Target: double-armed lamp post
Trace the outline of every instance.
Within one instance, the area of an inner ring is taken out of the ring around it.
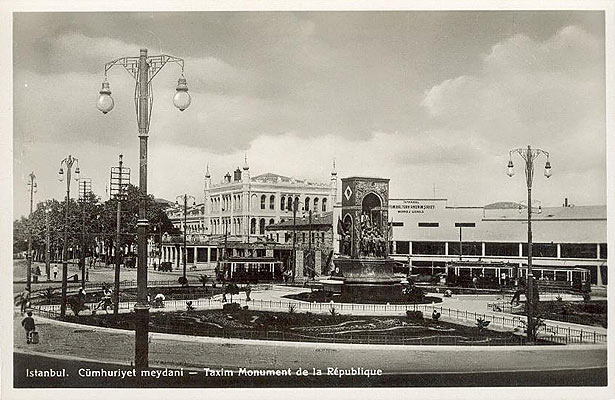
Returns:
[[[552,175],[549,157],[549,153],[540,149],[532,149],[528,144],[528,147],[515,149],[509,152],[508,175],[511,178],[514,174],[514,167],[512,159],[513,154],[517,154],[525,161],[525,170],[527,189],[527,205],[528,242],[527,246],[528,262],[526,285],[526,299],[527,321],[527,338],[530,343],[536,341],[536,329],[534,315],[534,305],[533,301],[535,297],[538,298],[538,293],[534,293],[532,266],[532,227],[531,223],[532,207],[531,196],[534,171],[534,162],[541,154],[546,156],[546,161],[544,174],[547,179]]]
[[[184,59],[163,54],[149,57],[147,49],[141,49],[139,57],[123,57],[112,61],[105,64],[105,75],[97,104],[97,108],[104,114],[112,110],[114,105],[109,84],[107,80],[107,71],[116,66],[121,66],[133,77],[136,83],[134,96],[140,143],[139,174],[140,199],[139,204],[139,217],[137,225],[138,243],[137,288],[137,302],[135,306],[135,367],[139,370],[148,368],[148,338],[149,306],[147,300],[147,262],[148,222],[146,214],[147,178],[147,144],[153,99],[151,83],[153,79],[167,63],[175,63],[181,67],[182,73],[177,85],[173,103],[181,112],[189,107],[191,100],[184,75]]]
[[[183,253],[182,257],[183,267],[183,285],[187,282],[186,270],[187,260],[187,242],[186,238],[187,232],[187,218],[188,200],[192,199],[194,207],[196,204],[196,198],[191,195],[185,194],[176,197],[176,205],[179,205],[179,201],[182,200],[183,202],[183,218],[184,222],[183,227]]]
[[[68,236],[69,224],[70,190],[72,168],[75,167],[74,174],[75,174],[74,179],[78,182],[80,172],[77,159],[69,155],[68,157],[62,160],[58,174],[59,181],[64,181],[64,166],[66,169],[66,183],[67,187],[66,191],[65,210],[64,238],[63,245],[63,253],[62,258],[63,262],[62,271],[62,276],[61,303],[60,314],[62,318],[66,316],[67,294],[68,255]]]

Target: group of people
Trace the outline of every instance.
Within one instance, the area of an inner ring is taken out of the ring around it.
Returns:
[[[375,224],[367,213],[364,212],[361,216],[360,222],[359,243],[359,255],[365,257],[386,257],[387,253],[386,249],[387,243],[385,236],[379,227]],[[351,233],[352,227],[347,223],[340,227],[340,229],[342,238],[340,246],[341,253],[345,255],[351,255],[352,251],[352,235]]]
[[[386,241],[384,237],[378,228],[367,226],[361,232],[360,248],[362,256],[369,256],[382,257],[386,256]]]

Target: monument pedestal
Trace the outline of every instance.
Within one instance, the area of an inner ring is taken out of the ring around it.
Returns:
[[[332,279],[343,282],[341,286],[341,297],[344,301],[361,302],[380,302],[385,303],[403,300],[402,286],[400,278],[395,278],[393,275],[394,260],[388,258],[384,259],[370,258],[339,258],[334,260],[335,270],[336,272],[332,275]]]

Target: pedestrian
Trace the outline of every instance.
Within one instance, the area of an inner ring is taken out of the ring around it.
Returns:
[[[32,312],[28,311],[26,316],[22,321],[22,325],[24,328],[26,332],[26,340],[29,345],[32,341],[33,334],[35,331],[35,323],[33,318],[32,317]]]
[[[155,308],[163,308],[164,306],[165,297],[162,293],[158,293],[154,298]]]
[[[29,307],[30,309],[30,292],[26,287],[20,294],[20,300],[19,298],[21,313],[24,314]]]
[[[58,279],[57,278],[58,273],[59,271],[57,265],[54,265],[53,270],[54,280]]]

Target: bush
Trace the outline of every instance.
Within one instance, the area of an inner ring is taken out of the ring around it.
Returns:
[[[241,310],[242,309],[239,303],[227,303],[223,304],[223,311],[228,312],[237,312]]]
[[[329,309],[329,312],[332,317],[337,317],[335,316],[339,315],[336,309],[332,304]]]
[[[411,320],[423,320],[423,315],[422,311],[415,311],[407,310],[406,313],[407,318]]]
[[[479,332],[486,328],[490,323],[491,321],[486,320],[482,318],[478,318],[477,321],[477,327],[479,331]]]

